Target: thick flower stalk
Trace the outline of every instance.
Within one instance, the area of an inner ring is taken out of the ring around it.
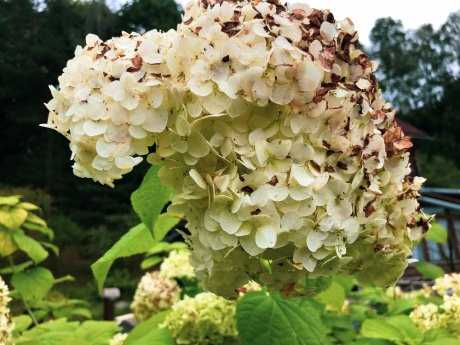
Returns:
[[[332,13],[311,8],[304,4],[285,5],[277,1],[196,0],[187,7],[183,21],[176,30],[165,33],[127,34],[104,42],[90,34],[84,48],[78,47],[59,80],[59,88],[52,88],[53,98],[48,104],[50,112],[48,126],[64,134],[70,141],[75,174],[109,185],[133,168],[155,147],[155,152],[148,155],[148,162],[162,165],[159,175],[162,182],[176,191],[170,210],[186,216],[195,272],[208,288],[222,294],[232,294],[251,279],[284,290],[305,275],[353,274],[362,281],[388,284],[394,282],[404,270],[413,245],[429,227],[416,199],[424,179],[410,176],[409,150],[412,145],[396,122],[394,109],[383,98],[374,74],[376,66],[359,47],[357,34],[350,20],[336,21]]]
[[[174,305],[171,312],[167,317],[163,325],[170,331],[177,345],[222,345],[227,340],[237,336],[235,317],[235,302],[229,301],[211,293],[201,293],[192,298],[188,297]]]
[[[163,277],[157,272],[151,272],[145,274],[141,279],[136,290],[131,308],[137,321],[141,322],[147,319],[156,313],[163,310],[169,309],[175,303],[180,300],[181,290],[176,281]]]
[[[8,287],[5,283],[0,276],[0,345],[12,345],[12,333],[14,325],[11,319],[10,312],[10,308],[9,310],[8,304],[11,300]]]
[[[181,250],[175,250],[170,252],[167,258],[165,258],[160,267],[160,275],[167,278],[172,279],[179,279],[183,278],[190,279],[195,279],[196,277],[193,266],[191,265],[190,258],[191,254],[189,250],[183,249]]]

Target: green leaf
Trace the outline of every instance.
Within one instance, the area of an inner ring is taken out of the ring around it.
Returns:
[[[11,231],[7,230],[2,230],[0,227],[0,255],[4,257],[8,256],[14,253],[18,248],[15,243],[14,243],[11,235]]]
[[[182,242],[175,242],[171,243],[165,242],[158,242],[153,245],[148,251],[148,255],[153,255],[158,254],[164,252],[169,252],[173,250],[178,250],[188,248],[186,244]]]
[[[168,213],[164,213],[166,214],[160,214],[156,219],[154,224],[154,228],[153,232],[155,240],[159,242],[163,240],[163,239],[166,235],[181,219],[179,216],[170,214]]]
[[[12,237],[15,243],[21,251],[25,252],[36,264],[44,260],[48,257],[48,253],[39,242],[32,238],[28,236],[21,230],[16,231],[12,232]]]
[[[392,325],[380,319],[368,319],[363,322],[361,329],[361,335],[365,337],[370,338],[383,339],[392,341],[397,342],[403,341],[404,336],[403,335],[399,328]]]
[[[22,271],[33,265],[33,261],[26,261],[26,262],[15,265],[13,267],[9,266],[0,269],[0,273],[1,275],[5,274],[9,274],[21,272]]]
[[[46,226],[45,226],[26,221],[22,226],[24,229],[41,233],[48,237],[51,241],[53,239],[54,235],[54,231]]]
[[[14,334],[16,335],[21,333],[28,329],[32,324],[33,322],[30,316],[26,315],[18,315],[20,316],[13,317],[14,329]]]
[[[98,260],[91,266],[94,276],[97,282],[98,288],[101,291],[103,287],[107,274],[114,261],[119,258],[126,257],[147,252],[155,243],[150,231],[146,228],[144,224],[140,224],[131,229]]]
[[[44,298],[48,293],[52,287],[54,283],[54,278],[52,273],[48,270],[42,267],[37,267],[32,269],[16,273],[12,277],[11,282],[13,286],[19,293],[24,300],[33,302],[38,301]]]
[[[28,221],[26,222],[32,223],[38,225],[40,225],[44,227],[47,227],[47,222],[38,216],[34,214],[29,212],[26,220]]]
[[[15,196],[0,196],[0,205],[13,206],[19,203],[21,197],[17,195],[13,195]]]
[[[334,281],[333,281],[329,287],[324,291],[320,292],[315,298],[319,302],[324,304],[331,308],[336,310],[340,310],[344,304],[346,296],[345,295],[345,291],[342,285]]]
[[[151,317],[145,321],[137,325],[129,334],[123,345],[127,345],[136,344],[151,331],[157,329],[160,324],[164,321],[166,317],[169,313],[169,311],[164,311],[156,314]]]
[[[142,336],[142,337],[130,342],[125,341],[123,345],[175,345],[175,343],[170,332],[167,328],[156,328],[149,331]]]
[[[435,279],[444,275],[445,273],[443,269],[441,267],[426,261],[420,261],[422,262],[417,262],[415,265],[416,269],[421,273],[424,278],[429,279]]]
[[[153,231],[153,223],[160,214],[165,204],[169,201],[173,194],[171,190],[161,184],[158,175],[159,166],[152,166],[145,176],[141,185],[131,196],[131,200],[133,208],[148,229]]]
[[[48,242],[40,241],[42,242],[40,242],[42,246],[48,249],[52,252],[57,256],[59,256],[59,251],[60,253],[59,247],[52,243]]]
[[[448,232],[446,228],[445,227],[438,223],[433,223],[425,236],[426,239],[432,241],[436,243],[443,244],[447,242],[448,236]]]
[[[28,215],[28,213],[26,210],[16,207],[13,208],[8,210],[2,209],[0,209],[0,225],[2,225],[9,229],[17,229],[21,227],[21,226],[25,221]]]
[[[75,333],[75,335],[79,340],[88,342],[88,344],[97,345],[107,345],[114,334],[120,331],[116,323],[117,322],[105,321],[94,321],[86,321],[82,323]]]
[[[325,330],[321,322],[319,315],[313,308],[309,308],[308,312],[299,305],[298,301],[292,301],[281,298],[279,295],[270,295],[266,292],[248,293],[238,301],[236,318],[238,331],[244,345],[322,345],[326,343]]]
[[[28,211],[35,211],[40,209],[40,207],[34,204],[27,202],[21,202],[18,206]]]
[[[141,269],[144,270],[150,269],[150,268],[155,266],[162,262],[163,258],[160,256],[155,256],[157,255],[153,256],[152,256],[145,259],[141,262]]]

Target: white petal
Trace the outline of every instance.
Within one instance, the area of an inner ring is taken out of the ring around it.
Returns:
[[[343,223],[343,227],[345,232],[346,238],[348,243],[352,244],[353,243],[358,239],[360,231],[360,225],[356,218],[349,218]]]
[[[155,133],[160,133],[164,131],[167,125],[169,114],[169,113],[166,109],[162,108],[155,110],[148,114],[148,116],[144,122],[142,127],[148,131]]]
[[[112,98],[116,101],[121,101],[125,98],[126,94],[122,84],[119,80],[115,80],[105,85],[102,89],[103,94]]]
[[[207,185],[206,182],[196,169],[192,169],[188,172],[190,176],[199,187],[206,190],[207,189]]]
[[[316,90],[320,86],[322,81],[324,77],[324,73],[321,67],[312,62],[307,60],[300,65],[297,70],[297,78],[299,85],[299,90],[306,92],[312,92]]]
[[[117,145],[116,143],[112,143],[106,142],[103,138],[99,138],[97,142],[96,143],[96,151],[98,155],[104,158],[107,158],[113,156],[117,150]]]
[[[322,37],[326,39],[326,41],[332,41],[334,38],[337,30],[336,29],[335,25],[329,22],[325,21],[324,21],[321,26],[320,29],[320,33]]]
[[[307,236],[307,246],[310,251],[315,252],[320,248],[322,247],[324,240],[327,236],[327,234],[320,231],[310,231]]]
[[[265,249],[258,246],[255,241],[253,236],[248,236],[240,238],[240,243],[242,247],[248,254],[252,256],[256,256],[262,253]]]
[[[313,175],[309,172],[305,166],[296,165],[292,165],[291,170],[291,176],[302,186],[307,187],[314,183],[315,179]]]
[[[271,248],[275,247],[277,239],[277,233],[276,228],[272,225],[268,224],[270,225],[265,225],[258,228],[256,232],[255,239],[255,241],[258,247],[263,248]]]
[[[91,136],[96,136],[104,134],[107,128],[107,124],[104,122],[95,122],[90,120],[86,120],[83,125],[83,129],[86,135]]]
[[[222,228],[225,232],[231,235],[235,234],[239,229],[242,223],[238,218],[237,215],[235,215],[231,213],[226,210],[224,210],[219,214],[218,221]]]
[[[129,170],[133,168],[134,166],[140,162],[139,160],[133,157],[129,156],[124,156],[126,157],[116,157],[115,160],[115,165],[120,169],[125,170]],[[136,157],[139,158],[142,160],[142,158],[140,157]]]

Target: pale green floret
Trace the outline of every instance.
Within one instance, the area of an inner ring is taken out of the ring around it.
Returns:
[[[167,278],[172,279],[178,279],[183,278],[192,279],[196,278],[194,270],[190,262],[190,250],[176,250],[172,251],[169,255],[162,263],[160,269],[160,275]]]
[[[193,298],[186,298],[173,306],[172,311],[167,317],[163,325],[171,332],[177,345],[220,345],[230,339],[237,336],[235,320],[235,311],[236,307],[234,302],[227,300],[212,293],[207,292],[199,294]]]

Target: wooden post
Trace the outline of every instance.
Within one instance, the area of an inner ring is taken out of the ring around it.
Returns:
[[[119,299],[121,295],[120,290],[117,288],[105,288],[103,291],[102,295],[103,299],[103,319],[107,321],[111,321],[115,319],[115,301]]]

